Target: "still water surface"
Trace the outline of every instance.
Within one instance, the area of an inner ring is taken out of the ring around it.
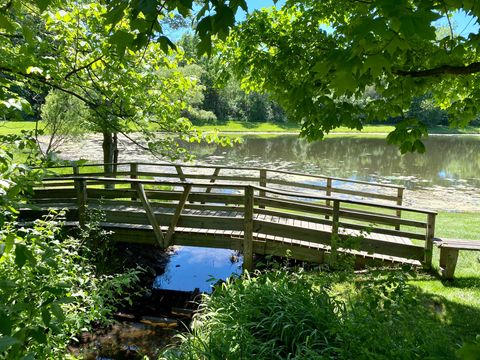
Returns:
[[[423,154],[400,154],[397,147],[387,144],[384,138],[363,136],[341,136],[310,143],[300,139],[295,135],[283,135],[265,138],[252,136],[245,136],[242,143],[231,148],[222,148],[214,145],[189,147],[197,156],[199,162],[220,165],[260,166],[275,169],[298,171],[361,180],[396,184],[405,186],[407,190],[405,196],[406,204],[435,209],[455,211],[461,210],[480,211],[480,136],[432,136],[425,140],[427,151]]]

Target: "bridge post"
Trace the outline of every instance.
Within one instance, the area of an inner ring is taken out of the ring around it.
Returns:
[[[397,189],[397,204],[398,206],[402,206],[403,202],[403,197],[404,189],[405,188],[401,187]],[[396,216],[399,218],[401,218],[401,210],[396,210]],[[399,224],[395,226],[396,231],[397,230],[400,230],[400,224]]]
[[[84,179],[75,179],[75,186],[77,193],[78,216],[79,222],[79,227],[84,230],[86,223],[86,210],[88,198],[87,197],[87,191],[86,180]]]
[[[327,178],[326,189],[326,196],[330,197],[331,195],[332,184],[332,180],[331,178]],[[331,204],[330,200],[326,200],[326,206],[329,207],[331,206]],[[325,219],[329,219],[329,215],[325,216]]]
[[[423,267],[430,270],[432,263],[433,247],[433,243],[435,227],[436,214],[434,213],[430,213],[428,214],[427,223],[427,231],[425,245],[424,254],[424,258]]]
[[[252,186],[245,186],[244,211],[244,229],[243,252],[243,269],[249,271],[253,271],[253,222],[254,200],[254,190]]]
[[[138,164],[136,163],[130,163],[130,178],[133,179],[137,179],[138,177],[137,172],[138,174]],[[134,195],[132,195],[131,199],[132,201],[136,201],[137,200],[136,191],[137,190],[136,187],[135,183],[131,183],[130,188],[131,186],[131,190],[135,191]]]
[[[259,182],[260,187],[266,187],[267,185],[267,169],[260,169],[260,173]],[[261,190],[260,189],[259,194],[261,197],[265,197],[266,195],[266,194],[265,190]],[[263,205],[259,206],[261,209],[265,209],[265,207],[266,206]]]
[[[338,236],[339,230],[339,221],[340,201],[338,200],[333,200],[332,226],[331,243],[331,252],[330,263],[331,265],[335,265],[337,261]]]

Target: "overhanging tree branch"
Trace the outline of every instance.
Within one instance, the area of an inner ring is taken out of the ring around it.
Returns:
[[[88,63],[84,65],[77,68],[75,68],[66,74],[64,78],[67,79],[72,75],[84,69],[86,69],[93,65],[95,62],[100,61],[103,57],[103,55],[102,55],[97,58],[94,59]]]
[[[467,75],[476,73],[480,73],[480,62],[475,62],[468,65],[452,66],[454,65],[443,65],[435,68],[423,70],[392,70],[393,74],[401,76],[412,77],[432,77],[446,75]]]

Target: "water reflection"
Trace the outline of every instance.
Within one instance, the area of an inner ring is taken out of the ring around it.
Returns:
[[[263,166],[278,169],[292,170],[370,181],[386,181],[404,185],[409,189],[422,188],[435,185],[446,186],[472,186],[480,189],[480,136],[432,136],[424,141],[427,149],[426,154],[400,154],[397,147],[387,144],[384,138],[348,136],[330,138],[312,143],[299,139],[295,134],[264,138],[246,135],[242,144],[226,149],[215,145],[201,146],[191,145],[190,149],[195,153],[200,161],[220,165],[242,164],[244,166]]]
[[[210,292],[214,283],[219,280],[223,280],[234,274],[241,274],[242,270],[242,258],[236,251],[225,249],[218,249],[183,246],[177,247],[165,269],[165,273],[156,277],[153,287],[157,289],[184,291],[191,291],[198,287],[201,292]]]

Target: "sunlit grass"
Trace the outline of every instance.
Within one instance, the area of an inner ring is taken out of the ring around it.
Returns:
[[[32,121],[0,121],[0,135],[16,134],[20,134],[22,130],[35,130],[36,126],[36,122]]]

